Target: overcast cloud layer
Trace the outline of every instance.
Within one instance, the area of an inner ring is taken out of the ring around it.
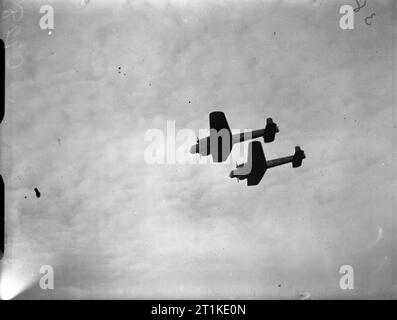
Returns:
[[[392,1],[372,1],[355,16],[355,30],[339,29],[339,6],[355,1],[142,1],[92,1],[51,2],[55,11],[55,29],[51,35],[38,27],[40,2],[20,1],[25,13],[20,22],[2,19],[2,34],[17,24],[22,30],[15,37],[22,47],[6,50],[9,55],[22,54],[23,62],[18,68],[7,68],[6,95],[6,115],[1,128],[1,171],[6,182],[7,262],[31,277],[37,277],[41,265],[52,264],[55,272],[55,291],[41,291],[36,283],[20,297],[29,298],[298,298],[308,293],[314,298],[392,297],[396,290],[392,278]],[[291,155],[295,145],[301,145],[307,156],[301,168],[293,169],[288,165],[269,170],[258,187],[249,187],[227,177],[234,164],[206,165],[148,165],[144,160],[144,150],[151,144],[143,139],[149,128],[166,129],[167,120],[176,121],[176,128],[206,129],[208,125],[208,113],[217,110],[224,111],[232,128],[261,128],[271,116],[281,129],[274,143],[263,145],[267,158]],[[355,290],[342,291],[339,287],[339,267],[346,264],[355,267]],[[371,26],[364,24],[364,17],[376,12]],[[34,187],[41,191],[41,198],[35,198]]]

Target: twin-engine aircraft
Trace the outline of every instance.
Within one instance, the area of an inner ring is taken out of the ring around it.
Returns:
[[[229,177],[232,178],[237,178],[238,180],[242,180],[247,179],[247,186],[257,185],[261,180],[265,173],[267,169],[291,162],[293,168],[300,167],[304,158],[306,158],[304,151],[298,146],[295,147],[295,154],[291,156],[283,157],[267,161],[263,152],[262,146],[259,141],[254,141],[249,144],[248,160],[247,163],[237,165],[235,169],[231,171]]]
[[[191,147],[190,152],[194,154],[197,153],[203,156],[211,155],[213,159],[213,162],[224,162],[230,154],[234,144],[248,140],[263,137],[265,144],[274,141],[275,135],[279,131],[278,127],[271,118],[267,118],[266,128],[232,135],[232,134],[224,113],[219,111],[209,113],[210,136],[200,139],[197,138],[197,143]]]

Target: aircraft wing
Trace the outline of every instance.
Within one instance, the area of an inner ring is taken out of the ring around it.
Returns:
[[[247,179],[247,186],[253,185],[257,185],[261,180],[266,170],[266,159],[262,147],[261,143],[258,141],[254,141],[249,144],[249,149],[247,166],[251,166],[251,171]]]
[[[230,147],[229,149],[225,148],[222,148],[222,144],[220,143],[219,143],[217,151],[216,149],[211,155],[214,163],[215,162],[225,162],[230,154]],[[218,140],[221,141],[221,139]]]
[[[259,184],[259,183],[261,180],[264,174],[264,172],[258,175],[252,176],[248,176],[247,181],[247,185],[250,186]]]
[[[252,170],[250,171],[254,174],[255,172],[262,171],[258,169],[262,169],[265,167],[266,163],[266,159],[264,154],[263,151],[261,143],[258,141],[254,141],[249,144],[248,157],[248,164],[251,165]]]
[[[231,151],[232,147],[232,135],[224,113],[219,111],[217,111],[209,114],[211,145],[210,146],[211,154],[214,162],[224,162],[228,157]]]
[[[225,129],[231,133],[226,117],[224,113],[219,111],[217,111],[209,114],[210,129],[214,129],[217,131],[221,131],[219,130]]]

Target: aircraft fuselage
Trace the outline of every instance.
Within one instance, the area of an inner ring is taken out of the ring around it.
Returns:
[[[234,134],[231,137],[230,145],[230,149],[232,149],[234,144],[249,140],[258,138],[263,137],[265,133],[265,128]],[[203,156],[207,156],[207,155],[211,154],[211,136],[207,136],[207,137],[199,139],[197,143],[191,147],[190,152],[193,153],[197,153]],[[215,139],[218,139],[218,136],[214,136]],[[222,143],[229,143],[227,141]],[[227,137],[224,138],[227,139]]]

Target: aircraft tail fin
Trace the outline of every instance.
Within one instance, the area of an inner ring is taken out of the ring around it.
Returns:
[[[296,146],[295,149],[295,153],[292,160],[292,166],[293,168],[300,167],[304,158],[306,158],[304,151],[298,146]]]
[[[273,122],[272,118],[267,118],[265,130],[263,137],[266,144],[267,143],[274,141],[276,133],[280,131],[279,130],[277,124]]]

